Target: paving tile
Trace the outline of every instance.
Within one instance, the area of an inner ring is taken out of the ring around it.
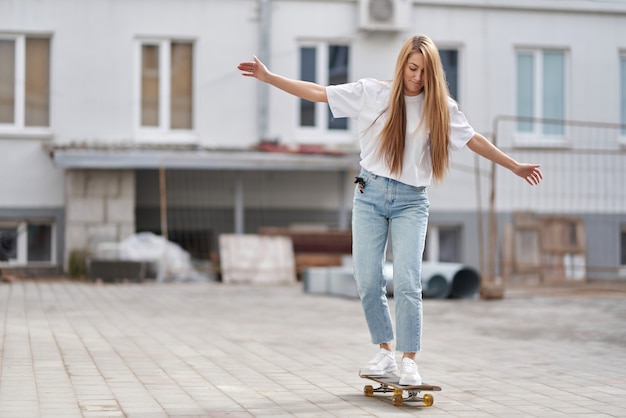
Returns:
[[[72,417],[121,416],[133,418],[184,417],[370,417],[374,416],[397,417],[541,417],[546,416],[625,417],[626,370],[626,333],[621,331],[626,320],[626,285],[617,283],[605,293],[577,291],[548,293],[545,289],[512,289],[502,301],[465,300],[461,301],[425,300],[424,348],[418,364],[426,381],[443,386],[430,409],[414,405],[393,408],[389,399],[363,397],[364,382],[355,371],[376,352],[370,341],[357,300],[305,294],[301,285],[287,286],[226,285],[219,283],[152,283],[117,285],[42,279],[0,285],[0,352],[0,417]]]

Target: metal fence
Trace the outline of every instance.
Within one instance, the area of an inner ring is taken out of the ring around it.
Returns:
[[[464,194],[464,206],[452,205],[433,211],[433,219],[445,226],[462,226],[462,232],[450,236],[466,245],[455,244],[462,262],[479,260],[482,297],[502,297],[506,283],[548,283],[581,280],[626,278],[626,126],[616,124],[524,118],[501,116],[494,119],[492,139],[499,148],[519,161],[541,163],[545,179],[539,186],[519,187],[519,179],[495,165],[481,168],[478,162],[452,167],[464,173],[457,188]],[[137,173],[138,197],[137,228],[161,233],[182,244],[198,259],[217,250],[217,237],[222,233],[237,231],[238,218],[245,216],[245,232],[254,233],[267,226],[284,227],[295,225],[348,225],[340,220],[349,217],[348,196],[351,177],[343,172],[325,171],[312,173],[304,171],[229,170],[208,170],[198,167],[194,169],[171,169]],[[458,203],[459,195],[447,192],[443,197]],[[479,252],[476,256],[459,248],[470,248]],[[474,181],[477,189],[473,200],[471,189]],[[236,202],[245,202],[238,211]]]
[[[491,169],[491,187],[488,205],[488,239],[480,257],[485,261],[483,296],[500,295],[505,284],[517,281],[548,282],[573,280],[625,278],[626,248],[626,125],[590,122],[500,116],[494,119],[493,141],[499,148],[520,162],[540,162],[544,178],[540,186],[525,188],[511,187],[497,175],[503,168],[493,165]]]

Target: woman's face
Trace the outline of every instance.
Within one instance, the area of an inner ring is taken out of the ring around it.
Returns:
[[[405,66],[404,73],[404,95],[409,96],[415,96],[419,94],[423,91],[424,69],[424,58],[422,53],[418,52],[413,52],[409,57]]]

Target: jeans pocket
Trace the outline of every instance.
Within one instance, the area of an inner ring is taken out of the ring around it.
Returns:
[[[376,175],[367,170],[363,169],[361,169],[359,176],[359,178],[362,178],[365,184],[367,184],[374,180],[376,177]]]

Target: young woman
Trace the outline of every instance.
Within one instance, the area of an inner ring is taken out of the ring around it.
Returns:
[[[454,100],[450,97],[437,47],[426,35],[407,38],[398,55],[394,79],[390,82],[370,79],[334,86],[326,86],[287,78],[270,72],[258,58],[237,65],[243,76],[252,77],[305,100],[328,103],[334,117],[350,117],[356,120],[360,147],[361,169],[354,195],[352,221],[354,273],[372,343],[380,346],[379,352],[361,371],[361,375],[380,375],[398,370],[392,345],[394,332],[386,294],[386,286],[383,270],[385,250],[389,229],[391,233],[396,329],[396,350],[402,352],[400,384],[407,385],[421,384],[421,378],[415,360],[421,349],[422,309],[421,265],[427,228],[429,204],[426,189],[434,176],[435,181],[442,181],[449,165],[449,151],[467,146],[474,152],[508,169],[532,185],[538,184],[543,177],[538,164],[519,163],[501,151],[472,128]]]

